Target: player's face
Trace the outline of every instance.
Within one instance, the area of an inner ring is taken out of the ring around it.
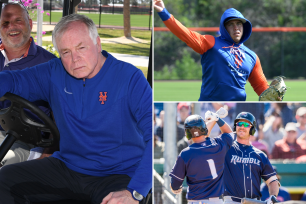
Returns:
[[[89,32],[87,27],[84,23],[80,22],[72,22],[67,29],[63,34],[62,37],[56,39],[56,42],[61,59],[63,65],[68,73],[76,78],[92,78],[100,71],[102,63],[101,45],[99,37],[97,37],[95,45],[89,35]]]
[[[236,131],[237,137],[239,137],[241,139],[248,139],[250,136],[249,132],[251,127],[252,127],[252,126],[249,121],[242,119],[238,121],[239,122],[237,123],[242,122],[249,124],[249,127],[245,127],[245,125],[239,126],[239,124],[236,124]]]
[[[29,42],[32,26],[32,20],[28,18],[26,13],[24,11],[20,6],[16,5],[7,5],[2,12],[0,21],[1,25],[0,29],[1,39],[3,43],[6,48],[18,48],[24,45],[28,42]]]
[[[227,22],[225,25],[225,27],[227,31],[231,37],[234,41],[234,42],[239,43],[242,37],[243,33],[243,23],[239,20],[234,20]]]

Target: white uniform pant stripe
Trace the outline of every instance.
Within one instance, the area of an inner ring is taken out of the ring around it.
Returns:
[[[200,200],[188,200],[188,204],[223,204],[223,200],[218,198],[219,197],[214,197],[216,198],[212,198]]]

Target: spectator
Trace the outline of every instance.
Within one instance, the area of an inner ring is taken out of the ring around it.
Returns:
[[[291,197],[287,189],[281,186],[280,186],[278,195],[277,196],[277,200],[280,202],[288,201],[291,200]],[[262,201],[266,201],[269,197],[269,191],[267,186],[265,182],[263,182],[260,187],[260,191],[262,195],[261,199]],[[274,165],[273,168],[276,173],[277,178],[280,183],[281,177],[282,176],[279,176],[277,172],[277,169]]]
[[[305,151],[297,141],[297,131],[296,124],[292,122],[288,123],[285,128],[285,134],[284,138],[275,142],[275,145],[272,151],[272,158],[275,159],[295,159],[300,156],[305,154]]]
[[[267,144],[259,140],[258,136],[259,134],[257,130],[254,135],[250,135],[250,141],[251,145],[258,149],[262,151],[269,157],[269,153],[268,149]]]
[[[178,104],[177,109],[179,114],[179,118],[178,120],[179,124],[184,125],[185,120],[190,114],[190,107],[186,102],[182,102]]]
[[[0,71],[7,71],[20,70],[46,62],[57,57],[35,44],[34,40],[31,36],[32,22],[26,9],[22,5],[15,3],[6,3],[2,10],[0,22],[1,24],[0,31],[1,37],[0,52]],[[30,153],[30,149],[35,147],[33,145],[24,143],[20,141],[16,141],[2,161],[0,166],[26,161],[28,158]],[[47,102],[41,100],[33,103],[41,109],[50,117],[50,108]],[[0,103],[0,110],[10,106],[10,101],[5,101]],[[2,128],[0,128],[0,142],[1,144],[6,135]],[[53,153],[54,149],[50,148],[46,148],[44,152],[45,154],[49,153]],[[34,115],[28,112],[27,114],[33,119],[38,120]],[[43,151],[43,148],[37,148],[42,151]]]
[[[164,142],[162,142],[158,140],[158,136],[154,135],[154,159],[158,159],[163,158],[164,148]]]
[[[288,122],[294,122],[293,119],[293,115],[292,110],[288,107],[287,103],[271,103],[271,107],[270,107],[265,115],[267,117],[269,117],[274,111],[279,112],[282,118],[283,126],[284,128]]]
[[[297,122],[296,124],[297,128],[297,138],[301,137],[306,131],[306,107],[300,107],[296,112],[296,117],[295,115]]]
[[[282,119],[279,112],[278,114],[275,110],[272,115],[269,117],[264,125],[263,130],[263,136],[262,140],[265,141],[268,146],[269,153],[271,153],[276,141],[280,140],[284,137],[285,133],[285,131],[283,127]]]
[[[160,139],[158,140],[163,141],[164,141],[164,132],[163,134],[164,128],[164,118],[165,112],[163,109],[160,113],[160,119],[161,123],[160,124],[156,129],[156,134]],[[180,139],[184,137],[185,133],[183,125],[178,125],[177,123],[177,130],[176,135],[177,139],[176,141],[177,143]]]
[[[192,144],[192,140],[189,140],[185,137],[182,138],[182,139],[177,142],[177,147],[178,153],[179,155],[181,151]]]

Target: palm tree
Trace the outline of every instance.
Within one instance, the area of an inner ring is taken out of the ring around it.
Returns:
[[[131,33],[130,18],[130,0],[124,0],[124,6],[123,10],[124,16],[123,14],[124,20],[124,33],[125,37],[131,37]]]

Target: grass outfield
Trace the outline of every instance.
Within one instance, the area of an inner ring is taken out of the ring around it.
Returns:
[[[101,14],[101,25],[106,25],[123,26],[123,14]],[[131,14],[130,17],[131,26],[134,27],[149,27],[149,20],[150,16],[148,15],[135,15]],[[93,20],[96,25],[99,25],[99,14],[91,13],[78,13],[80,14],[88,16],[89,18]],[[62,12],[51,12],[51,22],[57,22],[61,19],[62,15]],[[46,22],[50,22],[50,16],[47,16],[46,13],[49,12],[47,9],[43,15],[43,21]],[[30,16],[35,22],[37,18],[34,14]]]
[[[201,81],[154,81],[154,101],[198,101],[200,93]],[[306,80],[285,80],[287,87],[290,87],[287,91],[283,101],[306,101],[306,96],[305,92],[306,88]],[[246,83],[246,89],[247,97],[246,101],[258,101],[258,97],[249,83]],[[272,81],[268,81],[269,84]]]

